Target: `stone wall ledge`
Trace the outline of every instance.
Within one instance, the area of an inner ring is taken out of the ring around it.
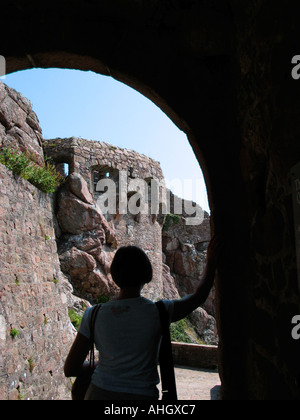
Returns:
[[[189,344],[185,343],[172,342],[172,349],[173,353],[174,363],[178,365],[182,365],[195,368],[210,369],[215,369],[218,365],[218,346]]]

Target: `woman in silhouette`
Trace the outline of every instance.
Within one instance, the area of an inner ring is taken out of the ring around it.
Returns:
[[[159,348],[161,337],[161,327],[159,315],[156,305],[151,301],[140,296],[144,285],[152,281],[152,266],[146,254],[139,248],[131,246],[119,248],[111,266],[111,274],[114,281],[120,289],[117,299],[102,305],[96,316],[94,341],[97,349],[100,353],[100,359],[97,363],[90,386],[85,397],[86,400],[157,400],[159,396],[158,390],[159,378],[157,367]],[[213,285],[222,245],[222,241],[214,237],[208,248],[206,269],[194,294],[185,297],[179,300],[163,300],[171,322],[175,322],[184,318],[205,302]],[[66,360],[64,370],[66,377],[78,377],[89,366],[85,361],[90,348],[90,333],[91,307],[85,311],[77,336]]]

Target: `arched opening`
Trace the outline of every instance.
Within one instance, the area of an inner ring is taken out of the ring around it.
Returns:
[[[169,104],[160,96],[146,85],[120,72],[114,72],[110,69],[108,75],[112,76],[116,79],[125,83],[132,87],[153,101],[179,128],[185,132],[198,160],[200,163],[205,178],[210,205],[212,213],[212,227],[220,231],[225,231],[229,228],[224,225],[223,221],[228,219],[230,212],[226,202],[236,203],[237,198],[234,196],[236,189],[234,175],[228,173],[224,158],[230,151],[219,150],[216,161],[213,163],[204,158],[202,151],[196,139],[196,131],[192,130],[186,122],[184,118],[180,117]],[[85,70],[90,69],[102,74],[107,74],[107,68],[92,60],[88,58],[79,64],[77,55],[64,54],[57,53],[50,57],[46,54],[39,57],[43,62],[43,67],[52,67],[54,62],[54,67],[65,67],[66,59],[68,56],[68,67],[73,68],[83,69]],[[210,123],[211,119],[210,111],[203,110],[202,121],[203,125],[200,131],[204,138],[208,135],[212,136]],[[31,61],[21,64],[19,62],[16,69],[28,68],[32,67]],[[219,195],[214,194],[212,187],[213,185],[224,192]],[[223,371],[226,366],[221,358],[220,370],[224,377]],[[128,236],[131,236],[132,230],[129,224],[127,232]],[[209,173],[208,165],[217,170]],[[209,141],[202,146],[204,151],[209,144]],[[234,300],[234,293],[227,302],[226,308],[230,300]],[[229,172],[235,172],[236,168],[232,166]],[[207,148],[206,153],[211,153],[211,147]],[[221,340],[220,351],[225,343]],[[15,70],[14,65],[12,60],[11,68]],[[231,372],[228,371],[230,379],[232,377]],[[197,113],[196,117],[197,123],[199,118]],[[219,332],[221,325],[219,317]],[[236,209],[242,204],[240,202]],[[226,188],[221,186],[226,184]],[[228,338],[229,331],[226,332]],[[224,352],[222,357],[226,357]],[[227,111],[231,110],[228,107]]]
[[[205,176],[211,210],[213,230],[227,237],[226,255],[219,271],[217,285],[220,369],[224,399],[300,399],[296,377],[299,371],[299,343],[290,336],[291,320],[299,310],[293,210],[290,171],[299,161],[299,103],[295,81],[291,77],[291,59],[296,53],[295,40],[299,38],[295,0],[291,4],[275,1],[272,9],[266,0],[254,4],[249,0],[243,2],[155,1],[109,0],[100,2],[56,0],[50,3],[34,1],[25,4],[19,1],[7,2],[3,6],[3,31],[11,35],[5,39],[2,51],[8,73],[35,67],[49,68],[54,67],[87,70],[110,76],[129,85],[156,103],[188,137]],[[14,31],[11,31],[11,15],[15,19]]]
[[[85,152],[84,147],[80,147],[80,139],[76,140],[78,149],[77,154],[72,143],[72,138],[68,143],[68,140],[62,140],[59,149],[56,148],[56,139],[50,138],[47,141],[46,148],[56,167],[62,174],[66,175],[75,171],[80,173],[85,176],[89,186],[90,193],[98,200],[102,197],[107,190],[99,190],[98,188],[100,180],[111,181],[115,183],[117,195],[117,205],[115,211],[111,212],[107,218],[108,222],[116,220],[119,216],[119,178],[120,176],[119,169],[123,169],[114,162],[114,154],[116,153],[117,147],[112,144],[108,145],[106,152],[106,156],[110,155],[110,159],[107,159],[107,165],[104,160],[101,163],[99,156],[95,152],[95,158],[92,164],[90,164],[90,159],[93,152],[90,150],[89,158],[86,158],[84,163],[82,160]],[[141,165],[137,165],[134,161],[128,160],[128,164],[126,166],[129,184],[138,181],[141,175],[139,167],[145,169],[146,162],[141,162]],[[182,164],[195,165],[196,161],[194,157],[194,162],[190,162],[186,156],[193,156],[188,150],[187,145],[185,145],[185,151],[181,153],[179,145],[175,150],[171,141],[168,142],[166,137],[165,142],[173,153],[168,157],[178,159],[178,151],[180,156],[185,156],[185,158]],[[146,201],[151,207],[151,198],[153,194],[151,187],[156,178],[155,172],[151,171],[149,173],[145,172],[145,175],[142,175],[141,181],[146,183],[147,196]],[[133,213],[134,217],[134,223],[137,223],[141,225],[141,218],[139,210],[141,205],[141,200],[139,197],[135,204],[137,208],[137,214]],[[140,188],[133,187],[133,190],[128,189],[127,200],[130,205]],[[127,236],[134,236],[134,229],[133,221],[127,221]],[[184,192],[185,182],[190,180],[186,179],[183,179],[177,170],[173,177],[177,176],[177,180],[181,181],[181,192]],[[193,333],[192,335],[186,337],[190,343],[193,340],[199,340],[199,336],[197,339],[197,333]],[[191,182],[195,184],[194,186],[199,187],[202,179],[190,179]],[[176,201],[172,193],[172,208],[173,213],[176,208],[173,203],[177,202]],[[157,220],[157,215],[152,215],[151,224],[152,226]],[[199,250],[198,244],[197,242],[196,252],[202,254],[207,250],[205,249]],[[80,165],[86,169],[84,170],[78,170],[78,162],[80,158]],[[17,85],[12,84],[10,76],[7,77],[7,82],[15,87]],[[157,147],[154,143],[153,148],[153,156],[155,156],[155,150]],[[178,251],[184,248],[183,242],[180,249],[178,239]],[[209,227],[209,221],[207,218],[206,229]],[[206,202],[206,192],[204,197],[202,197],[204,202]],[[166,262],[167,264],[171,257],[166,257]],[[208,239],[208,232],[206,232],[206,243]],[[58,137],[59,133],[58,132],[52,137]],[[104,275],[106,273],[100,271],[100,275]],[[90,281],[91,284],[95,279],[94,277]],[[66,120],[63,116],[64,124],[66,124]],[[75,287],[79,287],[78,283],[75,283]],[[60,97],[56,98],[60,103]],[[69,150],[73,150],[70,156]],[[159,152],[157,155],[157,161],[159,158]],[[192,293],[193,285],[190,285]],[[188,246],[184,247],[186,252]],[[88,148],[88,144],[83,145]],[[98,164],[94,164],[98,159]],[[107,205],[107,200],[105,199],[106,207]],[[181,209],[179,209],[179,214],[181,214]],[[190,322],[188,326],[193,326]],[[86,120],[84,124],[88,124]],[[109,142],[107,138],[105,142]],[[131,147],[130,143],[127,147]],[[135,159],[139,159],[138,155]],[[182,293],[186,293],[186,291],[182,291]],[[59,120],[57,125],[60,125]],[[116,125],[119,122],[115,121]],[[167,138],[167,133],[164,133]],[[181,201],[181,208],[182,206],[182,199]],[[191,243],[190,248],[193,246]],[[215,316],[215,309],[214,312],[214,318]],[[134,113],[134,107],[132,111]],[[59,82],[56,78],[57,83]],[[199,171],[197,175],[199,176]]]

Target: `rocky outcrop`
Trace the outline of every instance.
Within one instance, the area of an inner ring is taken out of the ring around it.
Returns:
[[[167,264],[163,263],[162,267],[163,283],[163,296],[164,298],[169,300],[176,299],[180,299],[180,296],[177,288],[175,284],[174,278],[171,273],[170,268]]]
[[[77,294],[92,301],[97,301],[103,296],[107,296],[115,294],[117,289],[112,280],[109,273],[109,268],[115,251],[117,246],[117,242],[113,225],[107,221],[95,203],[92,196],[89,192],[86,182],[79,174],[74,173],[69,176],[67,181],[59,193],[57,219],[59,228],[57,234],[59,238],[59,254],[62,271],[69,276],[71,282],[74,287]]]
[[[42,133],[37,116],[32,109],[32,105],[30,101],[13,89],[7,86],[0,81],[0,145],[7,147],[12,147],[20,149],[23,152],[28,152],[41,162],[44,160],[44,156],[42,146]]]
[[[210,227],[209,216],[205,212],[203,223],[198,226],[187,226],[185,217],[178,216],[174,217],[169,217],[165,226],[162,236],[163,250],[165,263],[169,269],[164,269],[165,283],[167,290],[176,289],[178,295],[183,296],[194,293],[198,285],[205,268],[206,262],[206,252],[210,237]],[[215,292],[213,288],[207,301],[203,306],[195,311],[191,316],[195,330],[202,341],[208,344],[217,344],[218,340],[217,330],[215,316]]]

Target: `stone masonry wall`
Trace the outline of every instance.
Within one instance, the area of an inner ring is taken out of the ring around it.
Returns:
[[[139,179],[149,181],[154,178],[164,184],[164,177],[159,163],[145,156],[127,149],[122,149],[102,142],[90,141],[76,138],[48,140],[44,142],[44,150],[46,155],[53,160],[58,167],[63,163],[69,164],[69,173],[80,175],[85,182],[80,181],[83,186],[86,182],[91,197],[89,202],[95,205],[100,195],[95,189],[97,180],[102,179],[107,175],[118,185],[120,171],[126,178],[127,186],[133,180]],[[93,270],[89,268],[90,273],[83,273],[86,278],[93,276],[102,279],[101,284],[105,286],[107,276],[111,285],[107,268],[110,264],[117,248],[129,245],[134,245],[144,249],[151,261],[154,273],[152,282],[144,288],[144,295],[149,298],[155,300],[163,296],[162,259],[162,246],[161,235],[163,219],[156,215],[146,214],[132,215],[129,211],[125,214],[120,214],[117,207],[116,214],[110,214],[106,216],[109,225],[116,239],[116,243],[112,247],[105,241],[99,244],[97,254],[101,253],[101,258],[95,258],[95,252],[85,258],[91,260]],[[70,219],[70,198],[66,205],[63,195],[70,193],[62,191],[58,200],[58,222],[60,223],[61,231],[59,238],[60,247],[63,251],[63,267],[70,266],[69,249],[73,249],[73,254],[78,252],[74,250],[74,236],[70,237],[71,231],[62,225],[67,215]],[[90,289],[84,296],[89,299],[91,295]],[[100,293],[96,287],[92,296],[95,300],[95,293]],[[106,294],[105,289],[110,289],[103,286],[101,294]],[[94,234],[94,227],[90,231],[90,235]],[[78,199],[75,205],[78,206]],[[78,290],[78,283],[75,288]]]
[[[84,178],[88,184],[91,193],[94,193],[92,178],[92,173],[93,169],[106,167],[115,169],[119,171],[127,171],[131,170],[132,176],[142,179],[155,178],[163,181],[163,174],[159,163],[144,155],[141,155],[132,150],[124,149],[102,142],[86,140],[73,137],[68,139],[56,139],[45,141],[43,147],[46,155],[50,157],[57,163],[62,162],[70,164],[70,172],[80,173]]]
[[[1,164],[0,166],[0,341],[0,400],[32,399],[41,400],[70,398],[69,381],[65,379],[63,372],[63,363],[74,337],[74,331],[69,319],[67,307],[73,305],[72,289],[60,269],[53,223],[53,204],[51,196],[44,194],[26,181],[15,175]],[[18,149],[43,162],[42,133],[37,116],[32,109],[31,103],[19,93],[0,82],[0,146]]]
[[[73,330],[68,316],[67,303],[70,290],[66,285],[60,269],[53,225],[51,197],[41,192],[26,181],[15,176],[6,168],[0,164],[0,191],[1,197],[0,220],[0,400],[35,399],[44,400],[69,398],[69,383],[63,375],[63,363],[73,339]]]

